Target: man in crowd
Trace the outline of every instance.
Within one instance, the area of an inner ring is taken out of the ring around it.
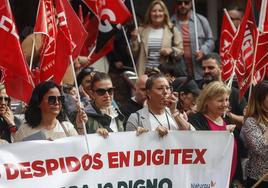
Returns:
[[[204,55],[209,53],[213,51],[214,47],[214,41],[211,29],[207,19],[203,16],[199,14],[196,14],[196,20],[194,20],[194,15],[192,9],[192,0],[176,0],[176,13],[172,16],[171,20],[176,26],[181,31],[183,38],[184,58],[183,59],[189,76],[192,76],[197,82],[197,83],[201,82],[203,76],[202,71],[201,63],[200,61]],[[197,49],[196,40],[196,34],[198,38],[199,49]],[[195,26],[194,21],[196,21],[196,26],[197,34],[195,31]]]
[[[227,9],[229,15],[235,27],[238,28],[242,20],[243,16],[243,9],[238,6],[234,5],[230,5]]]
[[[126,121],[132,112],[133,113],[143,108],[143,106],[146,100],[146,92],[145,85],[148,78],[148,76],[146,75],[141,75],[137,80],[135,84],[135,92],[133,97],[127,101],[127,103],[123,105],[120,109],[124,116]]]

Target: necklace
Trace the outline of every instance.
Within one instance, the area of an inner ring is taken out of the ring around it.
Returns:
[[[153,116],[157,121],[160,125],[164,127],[164,126],[155,115],[150,109],[149,112],[149,113],[153,115]],[[168,124],[168,128],[170,131],[170,124],[168,116],[166,111],[165,109],[165,114]]]
[[[221,117],[217,118],[214,120],[208,116],[209,115],[204,114],[206,118],[218,125],[222,125],[223,123],[223,119]]]

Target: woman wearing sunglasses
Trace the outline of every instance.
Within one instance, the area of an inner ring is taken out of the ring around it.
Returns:
[[[88,120],[86,124],[87,133],[97,133],[107,138],[109,132],[117,132],[124,131],[123,125],[124,117],[120,112],[117,107],[113,102],[114,92],[114,88],[111,79],[108,74],[100,72],[96,72],[92,78],[91,83],[91,87],[90,94],[92,98],[91,104],[92,108],[87,110],[86,112],[88,116]],[[82,128],[81,125],[78,129],[79,133]]]
[[[176,109],[177,103],[177,97],[175,93],[172,93],[172,89],[169,84],[168,80],[166,79],[164,75],[158,74],[156,75],[150,76],[146,82],[147,104],[144,108],[130,115],[126,125],[126,131],[132,131],[136,130],[138,135],[144,132],[149,131],[158,131],[160,137],[166,136],[169,130],[190,130],[194,128],[185,120],[180,112]]]
[[[0,84],[0,139],[1,143],[9,142],[10,143],[12,142],[12,138],[11,138],[17,130],[17,128],[21,123],[19,119],[15,117],[12,111],[11,112],[10,104],[11,100],[9,96],[7,95],[5,87],[3,84]]]
[[[30,101],[25,113],[25,117],[26,123],[22,125],[16,133],[14,137],[16,142],[17,141],[35,140],[44,139],[53,140],[64,137],[73,136],[77,135],[77,132],[72,124],[68,121],[64,121],[65,119],[62,107],[64,102],[64,97],[58,85],[50,81],[46,81],[36,86],[36,87],[33,91]],[[77,124],[82,124],[82,121],[86,121],[87,117],[85,113],[81,110],[78,114],[76,120]]]

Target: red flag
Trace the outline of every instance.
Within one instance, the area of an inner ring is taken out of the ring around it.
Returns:
[[[84,56],[88,56],[91,51],[95,47],[96,43],[97,33],[98,33],[98,29],[96,26],[99,22],[96,16],[92,16],[90,19],[90,15],[88,15],[85,20],[84,26],[87,31],[88,31],[88,35],[86,41],[82,50],[81,51],[80,55]],[[101,50],[97,53],[95,52],[91,55],[90,60],[88,65],[92,64],[102,57],[106,55],[108,53],[113,50],[114,36],[112,39],[107,42]]]
[[[97,33],[98,30],[96,26],[97,26],[99,22],[96,16],[90,16],[90,13],[88,13],[84,20],[84,27],[88,33],[88,35],[83,47],[80,53],[81,56],[88,56],[90,51],[93,49],[96,43]]]
[[[252,3],[251,0],[249,0],[247,4],[246,10],[243,18],[234,40],[230,49],[230,54],[236,63],[236,73],[240,90],[240,97],[242,97],[245,93],[251,84],[252,80],[253,67],[254,55],[254,49],[256,42],[257,30],[253,15]]]
[[[241,50],[244,38],[244,36],[248,22],[250,16],[251,18],[252,14],[252,5],[251,0],[248,0],[248,1],[244,16],[235,37],[231,47],[230,49],[230,53],[234,59],[238,59],[238,58],[240,54],[240,50]]]
[[[268,46],[268,9],[267,11],[268,5],[268,1],[266,0],[262,0],[261,8],[260,13],[259,25],[258,27],[259,31],[257,48],[255,51],[256,55],[255,64],[255,73],[262,69],[263,69],[263,67],[267,66],[268,62],[268,50],[267,52]]]
[[[268,64],[268,33],[259,33],[258,43],[256,51],[255,68],[255,72],[259,71],[260,70],[265,66]]]
[[[26,63],[19,41],[19,37],[17,33],[15,24],[10,7],[8,0],[0,0],[0,49],[0,63],[1,77],[1,81],[4,81],[5,86],[7,90],[7,94],[12,97],[23,101],[28,102],[32,94],[33,86],[31,81],[30,72]]]
[[[70,32],[71,38],[73,43],[75,47],[73,50],[72,55],[73,59],[76,59],[80,53],[85,41],[87,37],[87,32],[84,27],[79,18],[71,6],[68,0],[62,0],[67,21],[67,25]]]
[[[58,24],[56,25],[55,17],[55,12],[52,0],[41,0],[39,7],[38,15],[35,28],[35,32],[43,33],[47,34],[43,43],[43,49],[41,54],[40,77],[41,81],[53,78],[56,83],[60,83],[62,78],[63,77],[70,62],[69,56],[72,55],[73,59],[77,58],[80,52],[85,40],[87,34],[77,16],[67,0],[55,1],[58,20]],[[45,7],[45,9],[40,9],[41,5]],[[37,28],[41,28],[38,32]],[[44,32],[47,28],[47,33]],[[45,10],[43,11],[40,13],[41,10]]]
[[[40,0],[39,2],[39,6],[37,14],[35,27],[34,32],[36,33],[40,33],[44,34],[43,40],[42,43],[42,49],[40,55],[40,81],[43,81],[51,79],[53,77],[54,73],[55,58],[56,52],[56,43],[57,29],[54,9],[53,2],[52,0]],[[38,76],[38,74],[35,75]]]
[[[74,47],[72,43],[72,40],[67,23],[66,14],[67,13],[65,8],[66,8],[64,3],[69,3],[67,2],[63,2],[67,0],[57,0],[56,3],[56,8],[58,20],[58,24],[57,25],[58,31],[56,39],[56,51],[55,64],[53,68],[54,72],[54,82],[60,84],[61,81],[68,67],[70,62],[70,58],[72,54]]]
[[[99,17],[100,22],[98,28],[99,29],[98,34],[96,46],[96,50],[95,48],[96,53],[100,51],[104,46],[106,42],[110,40],[121,27],[124,23],[130,19],[132,15],[131,14],[125,5],[122,1],[123,0],[101,0],[97,1],[89,0],[84,0],[85,4]]]
[[[229,80],[232,75],[234,67],[234,62],[230,55],[229,56],[229,51],[236,32],[232,25],[232,24],[228,18],[228,14],[225,9],[224,13],[222,25],[222,27],[220,39],[220,54],[222,65],[222,73],[221,71],[222,80],[225,81]]]

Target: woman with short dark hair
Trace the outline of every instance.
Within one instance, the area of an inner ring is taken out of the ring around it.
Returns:
[[[73,126],[70,122],[64,121],[64,118],[62,108],[64,101],[64,97],[59,86],[53,82],[47,81],[37,85],[33,92],[28,106],[25,113],[25,117],[26,123],[22,125],[16,133],[14,137],[16,141],[20,141],[38,139],[47,139],[52,140],[64,137],[73,136],[77,135],[77,133]],[[87,119],[86,114],[81,111],[78,116],[77,120],[80,124]]]

